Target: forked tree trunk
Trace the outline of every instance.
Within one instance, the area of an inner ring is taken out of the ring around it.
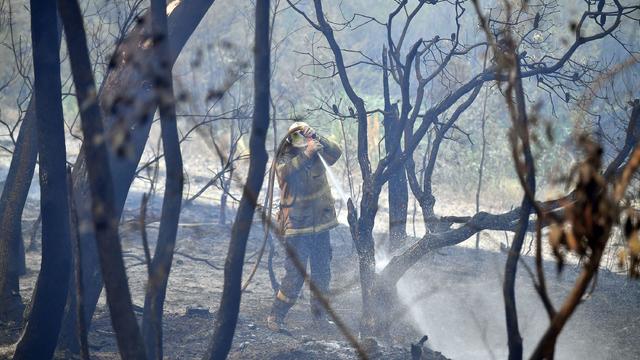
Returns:
[[[15,350],[14,359],[47,359],[52,358],[56,345],[65,306],[71,264],[68,197],[66,175],[66,156],[63,111],[62,106],[59,53],[56,8],[55,2],[32,0],[30,9],[35,87],[37,127],[40,174],[42,226],[42,258],[41,267],[31,305],[29,319]]]
[[[15,146],[10,166],[0,200],[0,214],[4,214],[0,220],[0,263],[0,284],[6,279],[5,286],[0,285],[0,321],[15,320],[20,320],[24,309],[19,291],[19,277],[26,274],[25,244],[22,235],[22,216],[34,173],[38,151],[35,95],[32,92]],[[58,48],[60,48],[61,38],[61,24],[57,23],[58,37]],[[34,228],[40,224],[42,214],[39,212]],[[5,274],[3,261],[8,261],[8,270]],[[8,245],[9,256],[5,256],[4,247]],[[35,250],[35,246],[31,242],[29,250]]]
[[[10,320],[17,321],[21,320],[24,307],[19,290],[19,272],[17,259],[20,255],[19,246],[22,239],[22,228],[21,223],[22,215],[32,180],[37,157],[36,123],[35,104],[33,96],[29,103],[18,137],[0,201],[0,248],[0,322],[6,322]]]

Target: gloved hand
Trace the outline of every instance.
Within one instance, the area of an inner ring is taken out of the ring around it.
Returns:
[[[302,129],[302,135],[306,138],[315,138],[316,136],[316,132],[312,127],[308,126]]]
[[[307,138],[307,145],[304,151],[305,155],[310,158],[323,149],[324,146],[316,139],[311,138]]]

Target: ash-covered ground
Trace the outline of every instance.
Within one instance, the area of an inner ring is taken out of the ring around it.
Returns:
[[[410,346],[425,334],[429,336],[424,348],[423,359],[475,359],[506,358],[507,352],[501,282],[506,255],[500,252],[457,246],[438,251],[425,257],[404,276],[397,288],[403,304],[395,308],[398,320],[392,325],[389,338],[362,341],[374,359],[411,359]],[[230,224],[218,225],[217,220],[219,208],[217,203],[197,202],[183,210],[176,249],[165,306],[164,329],[165,357],[169,359],[194,359],[202,356],[210,339],[223,282],[223,266],[230,235]],[[355,351],[338,331],[319,334],[310,321],[308,287],[285,321],[293,336],[271,333],[264,324],[273,296],[268,274],[265,255],[254,280],[243,296],[239,320],[230,359],[356,359]],[[638,312],[640,301],[640,284],[621,275],[602,270],[596,291],[579,307],[560,337],[556,353],[557,359],[635,359],[640,352]],[[332,231],[333,257],[332,306],[356,335],[361,303],[356,254],[345,226]],[[121,228],[121,233],[133,301],[139,308],[143,305],[146,270],[137,219],[139,198],[134,192],[128,201]],[[517,302],[526,354],[531,351],[547,324],[546,316],[525,268],[520,266],[517,284]],[[103,293],[93,320],[89,339],[92,359],[119,359]],[[558,277],[555,264],[550,260],[546,264],[551,294],[557,305],[570,289],[578,266],[572,264]],[[39,267],[39,252],[28,252],[27,257],[29,272],[22,280],[22,294],[26,301],[30,298]],[[257,252],[262,241],[262,227],[256,223],[250,237],[245,274],[254,266]],[[150,203],[148,234],[152,244],[157,234],[161,200],[158,196]],[[37,201],[30,199],[25,212],[24,232],[27,239],[37,212]],[[6,345],[20,333],[17,327],[2,338],[5,354],[10,350]],[[280,248],[273,262],[278,275],[282,274],[283,252]],[[482,243],[500,242],[500,234],[482,234]],[[524,256],[528,266],[533,267],[533,258]],[[231,209],[228,219],[233,219]]]

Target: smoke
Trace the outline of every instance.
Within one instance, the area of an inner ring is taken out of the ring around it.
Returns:
[[[502,359],[508,356],[502,292],[502,280],[505,255],[494,251],[476,250],[455,246],[427,256],[401,278],[396,287],[398,298],[406,308],[402,316],[418,333],[429,335],[427,346],[454,359]],[[634,358],[630,354],[637,345],[611,331],[619,328],[619,321],[627,315],[612,315],[622,310],[628,300],[614,294],[624,288],[633,288],[633,296],[637,296],[640,286],[630,283],[622,276],[602,271],[595,295],[584,303],[572,318],[560,339],[556,351],[556,359],[577,359]],[[527,272],[520,268],[518,274],[516,293],[521,333],[524,340],[525,358],[532,351],[548,325],[548,320]],[[573,269],[566,269],[562,276],[550,276],[547,280],[553,301],[558,305],[571,287],[578,273]],[[376,271],[381,271],[393,256],[380,245],[376,248]],[[548,261],[545,265],[548,274],[553,274],[556,264]],[[523,260],[533,267],[532,258],[525,256]]]

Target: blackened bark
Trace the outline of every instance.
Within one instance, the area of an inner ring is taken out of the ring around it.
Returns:
[[[404,166],[402,167],[389,178],[388,186],[389,192],[388,207],[389,205],[389,236],[392,248],[400,246],[399,242],[401,242],[406,236],[407,215],[408,201],[408,192],[407,179]]]
[[[16,143],[10,166],[0,200],[0,247],[0,308],[0,322],[21,320],[24,307],[19,290],[19,264],[16,260],[20,255],[19,244],[22,240],[21,218],[33,176],[37,157],[36,122],[35,103],[33,96],[29,103]]]
[[[509,360],[515,360],[522,359],[523,347],[522,342],[522,338],[519,331],[515,293],[515,283],[517,267],[524,238],[526,234],[529,216],[532,209],[532,203],[525,194],[522,202],[518,228],[514,236],[505,267],[505,273],[503,285],[503,296],[505,303],[506,322],[507,328],[509,355]]]
[[[618,174],[623,163],[631,153],[640,139],[640,100],[636,98],[632,104],[631,113],[627,127],[625,139],[623,147],[618,154],[607,167],[604,173],[605,178],[610,179]]]
[[[142,35],[149,23],[144,21],[133,28],[125,41],[117,48],[114,58],[119,60],[105,81],[99,94],[99,100],[102,109],[113,109],[118,97],[131,95],[132,99],[149,97],[153,90],[144,80],[139,68],[146,68],[152,57],[151,50],[143,47]],[[116,157],[109,153],[114,183],[115,205],[118,219],[121,214],[127,194],[148,137],[155,108],[149,108],[143,120],[131,126],[129,143],[133,146],[128,157]],[[168,16],[168,36],[170,61],[173,65],[186,42],[215,0],[182,1]],[[83,282],[85,301],[85,318],[89,326],[102,288],[102,279],[98,262],[95,235],[91,230],[80,234],[80,241],[82,245],[82,253]],[[73,170],[75,200],[81,223],[91,221],[87,167],[85,156],[86,148],[84,143]],[[60,341],[60,348],[75,353],[79,353],[79,345],[76,340],[75,333],[76,318],[73,304],[68,304]],[[108,131],[116,125],[117,118],[108,112],[105,117],[105,127]],[[136,62],[129,60],[126,55],[136,53],[140,60]],[[142,18],[149,18],[148,12]]]
[[[165,190],[158,238],[153,259],[150,265],[149,277],[146,291],[143,318],[143,334],[145,341],[147,355],[152,359],[163,359],[162,338],[162,323],[163,307],[166,291],[175,245],[180,212],[183,188],[183,167],[177,128],[175,101],[170,58],[167,37],[166,0],[151,0],[151,16],[153,37],[156,41],[154,45],[157,63],[150,75],[155,79],[155,86],[159,109],[161,124],[161,131],[166,171]]]
[[[220,182],[222,186],[222,192],[220,202],[219,219],[219,223],[222,225],[226,224],[226,220],[228,196],[231,186],[231,181],[233,178],[235,167],[233,164],[230,164],[229,173],[226,177],[223,171],[222,176],[220,179]],[[228,165],[232,158],[234,157],[236,148],[235,141],[235,134],[236,130],[235,128],[235,124],[232,123],[230,127],[230,144],[232,144],[229,154],[226,160],[226,165],[225,161],[221,161],[221,165],[224,167]]]
[[[269,0],[256,0],[256,9],[255,40],[254,47],[254,107],[253,120],[250,138],[250,164],[247,179],[234,223],[232,227],[229,248],[225,264],[223,293],[214,325],[214,333],[207,352],[204,358],[213,360],[226,359],[231,346],[238,317],[241,297],[242,273],[247,241],[252,223],[259,193],[263,183],[268,157],[266,149],[266,137],[269,125],[270,73],[270,57],[269,24],[270,7]]]
[[[232,168],[227,178],[223,176],[220,180],[222,184],[222,191],[219,208],[219,216],[218,220],[220,225],[225,225],[227,221],[226,218],[227,209],[228,193],[230,187],[230,183],[233,175],[233,168]]]
[[[26,252],[24,244],[24,240],[21,235],[21,237],[17,240],[18,252],[18,272],[19,276],[21,276],[25,275],[27,270],[26,263]]]
[[[14,359],[47,359],[52,358],[56,345],[66,302],[68,281],[71,263],[69,237],[69,216],[66,173],[66,156],[63,111],[62,106],[59,53],[56,8],[55,3],[32,0],[30,10],[35,86],[37,129],[41,193],[40,197],[42,218],[42,258],[41,267],[33,297],[29,319],[15,350]]]
[[[401,241],[406,237],[406,232],[408,201],[408,188],[406,172],[404,167],[400,167],[389,179],[388,186],[389,231],[390,248],[395,248],[399,246]],[[387,60],[386,49],[383,52],[383,79],[384,111],[385,113],[383,123],[385,131],[385,148],[387,156],[391,156],[391,151],[397,144],[393,144],[393,140],[397,139],[399,143],[400,139],[398,132],[404,132],[400,120],[397,104],[391,104],[389,92],[389,88],[388,73],[386,64]]]
[[[114,193],[111,167],[105,165],[109,163],[101,113],[98,103],[80,7],[76,0],[59,0],[59,8],[65,33],[71,68],[79,106],[84,140],[85,152],[92,206],[93,226],[97,242],[99,259],[107,294],[107,300],[120,353],[123,359],[145,359],[144,345],[133,310],[118,232],[118,220],[114,203]]]
[[[487,146],[485,129],[486,127],[486,110],[488,98],[488,88],[485,88],[485,96],[483,106],[481,121],[481,137],[482,141],[480,162],[478,172],[478,180],[476,189],[475,200],[475,212],[478,213],[480,212],[480,198],[482,187],[484,171],[485,162],[486,158],[486,144]],[[476,233],[475,246],[476,249],[479,249],[480,237],[480,232]]]
[[[32,226],[30,233],[30,241],[29,246],[27,251],[36,251],[38,247],[36,238],[38,230],[40,230],[41,224],[41,214],[42,213],[38,212],[38,216],[33,225]],[[35,102],[34,105],[35,107]],[[37,153],[36,156],[37,158]]]
[[[76,308],[75,309],[77,320],[76,329],[78,341],[80,345],[80,358],[83,360],[89,360],[89,352],[86,323],[84,316],[84,309],[81,258],[82,252],[79,240],[79,232],[77,210],[75,207],[73,191],[73,185],[71,175],[71,168],[67,167],[67,176],[69,197],[70,225],[70,235],[73,255],[75,256],[74,261],[73,276],[75,287],[68,292],[74,291]]]

